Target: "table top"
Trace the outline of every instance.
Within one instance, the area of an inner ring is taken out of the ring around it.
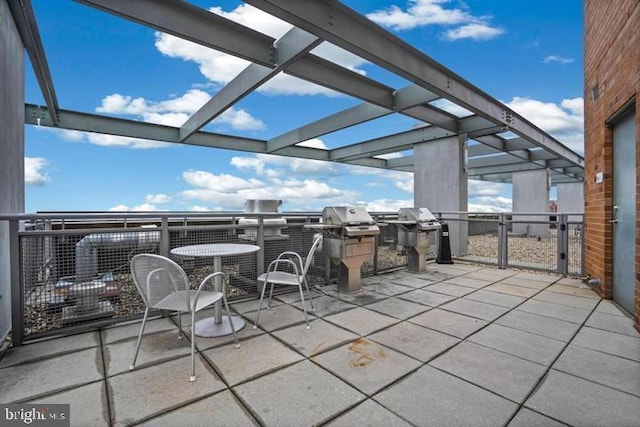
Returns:
[[[218,243],[216,244],[207,244],[193,245],[174,248],[170,251],[172,255],[194,257],[211,257],[224,256],[239,255],[251,253],[258,251],[260,247],[256,245],[232,243]]]

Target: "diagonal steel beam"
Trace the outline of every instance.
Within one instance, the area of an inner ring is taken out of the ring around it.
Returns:
[[[50,72],[39,32],[31,4],[31,0],[9,0],[8,4],[33,68],[37,80],[48,110],[53,112],[51,119],[54,126],[58,126],[58,121],[57,112],[59,107],[52,78]]]
[[[321,43],[320,39],[304,31],[294,27],[274,43],[276,55],[276,66],[272,68],[253,63],[247,67],[187,120],[180,128],[180,141],[182,141],[213,120],[254,90],[276,75],[299,57],[308,52]]]
[[[579,166],[584,166],[584,159],[580,156],[515,112],[423,53],[336,0],[246,0],[246,2],[296,26],[312,33],[369,61],[434,92],[465,108],[499,125],[508,126],[511,131],[541,147]]]

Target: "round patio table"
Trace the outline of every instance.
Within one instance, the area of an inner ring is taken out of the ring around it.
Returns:
[[[214,272],[218,272],[222,270],[222,257],[226,256],[241,255],[249,254],[258,251],[261,247],[251,244],[221,243],[215,244],[207,244],[193,245],[174,248],[170,251],[172,255],[183,257],[209,257],[213,258],[213,264]],[[195,335],[202,337],[215,337],[227,335],[232,333],[231,322],[233,322],[234,329],[237,331],[241,330],[245,325],[245,321],[239,316],[222,316],[222,301],[220,300],[214,304],[214,317],[200,320],[195,325]],[[214,278],[214,290],[220,292],[222,289],[222,279],[219,275]]]

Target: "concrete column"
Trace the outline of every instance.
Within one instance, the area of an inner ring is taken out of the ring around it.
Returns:
[[[0,213],[23,213],[25,208],[24,179],[24,47],[10,10],[6,1],[0,1],[0,189]],[[11,328],[11,276],[10,271],[8,223],[0,221],[0,342]]]
[[[558,213],[584,213],[585,200],[584,197],[584,182],[577,182],[575,183],[559,183],[556,185],[557,189],[557,209]],[[569,216],[568,219],[569,222],[580,221],[584,219],[580,216]]]
[[[414,201],[415,207],[427,207],[431,212],[452,211],[467,212],[468,182],[466,166],[466,143],[457,136],[448,138],[416,144],[414,148]],[[466,221],[448,221],[452,256],[463,256],[467,255],[468,235],[468,225]],[[462,219],[466,219],[466,215],[454,215]]]
[[[534,213],[549,212],[549,178],[547,169],[536,170],[517,172],[513,172],[513,184],[512,188],[513,198],[513,214],[530,212]],[[513,233],[523,235],[528,235],[538,237],[544,237],[548,236],[549,230],[549,224],[534,224],[526,222],[543,221],[549,221],[549,215],[513,215]]]

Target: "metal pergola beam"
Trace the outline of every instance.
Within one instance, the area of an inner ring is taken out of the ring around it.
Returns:
[[[30,0],[8,0],[8,4],[22,40],[29,57],[31,63],[43,97],[48,109],[53,112],[51,118],[53,126],[58,126],[58,118],[57,113],[59,106],[55,91],[55,89],[42,43]]]
[[[584,165],[583,158],[515,112],[423,53],[336,0],[326,0],[321,2],[313,0],[246,0],[246,2],[272,15],[291,23],[390,71],[442,96],[467,109],[492,121],[497,125],[504,125],[513,132],[539,146],[580,166]]]
[[[321,43],[320,39],[304,31],[294,27],[279,39],[274,42],[274,46],[277,65],[273,68],[253,63],[248,66],[189,118],[180,128],[180,142],[185,139],[226,111],[236,103],[283,70],[292,62],[300,56],[308,52]]]

